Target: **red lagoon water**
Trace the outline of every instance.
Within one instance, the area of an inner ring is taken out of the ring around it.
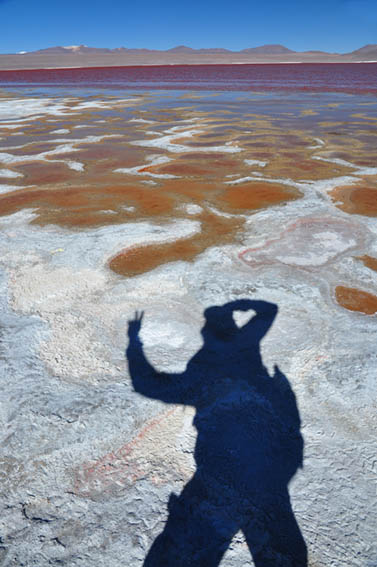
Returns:
[[[319,63],[315,64],[255,64],[225,65],[185,65],[106,67],[5,71],[0,71],[0,86],[24,86],[29,85],[38,86],[65,86],[140,89],[173,89],[241,91],[258,90],[282,90],[327,92],[331,91],[357,93],[367,92],[377,94],[377,63]]]

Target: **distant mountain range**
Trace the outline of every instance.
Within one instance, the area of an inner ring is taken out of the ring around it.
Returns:
[[[282,45],[276,44],[269,44],[236,51],[220,48],[209,48],[195,49],[182,45],[163,51],[150,49],[121,47],[117,48],[105,48],[89,47],[85,45],[63,46],[56,46],[29,52],[20,52],[16,54],[0,54],[0,70],[13,69],[32,69],[68,67],[119,66],[142,65],[187,64],[221,64],[244,63],[270,63],[365,62],[377,62],[377,44],[367,45],[349,53],[329,53],[317,50],[300,52],[294,51]]]

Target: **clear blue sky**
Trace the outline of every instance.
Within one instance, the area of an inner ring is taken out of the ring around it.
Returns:
[[[9,53],[24,50],[28,51],[51,46],[84,44],[96,47],[143,47],[159,49],[166,49],[182,44],[192,47],[222,47],[237,50],[269,43],[279,43],[297,51],[313,49],[342,52],[351,51],[369,43],[377,43],[377,0],[155,0],[30,0],[0,0],[0,53]]]

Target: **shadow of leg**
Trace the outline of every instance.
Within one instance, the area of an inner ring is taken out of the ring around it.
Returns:
[[[261,514],[262,518],[262,523],[258,518],[258,526],[254,525],[247,526],[244,530],[245,537],[254,561],[255,567],[307,567],[307,550],[306,545],[292,510],[288,493],[282,497],[279,495],[273,502],[269,501]]]
[[[221,519],[217,522],[212,512],[209,516],[205,513],[206,507],[206,501],[202,486],[194,478],[187,485],[179,497],[172,495],[169,502],[169,517],[163,532],[155,540],[144,562],[144,567],[217,567],[230,543],[234,533]]]

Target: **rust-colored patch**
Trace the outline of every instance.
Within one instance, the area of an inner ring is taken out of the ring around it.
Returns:
[[[377,271],[377,258],[374,258],[368,255],[363,255],[363,256],[356,257],[363,262],[365,266],[375,271]]]
[[[60,144],[54,143],[47,141],[42,142],[38,142],[27,144],[26,147],[14,148],[10,150],[12,154],[20,158],[26,156],[26,160],[30,156],[35,157],[41,153],[50,151],[55,149]],[[59,160],[61,154],[57,154]],[[41,161],[45,160],[42,156]],[[65,153],[64,156],[69,155]],[[51,158],[54,159],[54,157]]]
[[[330,163],[318,160],[309,159],[305,152],[295,151],[297,152],[282,152],[276,156],[272,156],[267,166],[264,171],[270,175],[280,177],[286,177],[295,180],[305,179],[316,180],[325,179],[340,175],[345,175],[349,172],[349,168],[338,164]]]
[[[355,311],[370,315],[371,315],[377,312],[377,296],[374,295],[368,292],[362,291],[355,288],[350,288],[342,286],[337,286],[335,291],[337,303],[343,307],[351,311]]]
[[[330,194],[334,201],[342,203],[337,205],[340,209],[348,213],[375,217],[377,214],[377,188],[366,186],[356,187],[353,186],[349,187],[343,187],[333,190]]]
[[[224,205],[228,209],[233,211],[242,210],[255,210],[269,206],[296,199],[302,195],[298,190],[280,184],[257,182],[250,182],[240,185],[233,185],[226,189],[223,194],[218,197],[218,201]]]
[[[128,276],[135,276],[149,271],[165,263],[183,260],[184,261],[191,261],[198,255],[210,246],[222,244],[232,241],[235,234],[242,224],[242,221],[237,219],[224,217],[204,211],[199,217],[202,222],[202,232],[188,238],[184,238],[171,242],[138,246],[132,247],[124,250],[112,259],[109,264],[110,269],[121,275]]]
[[[141,172],[150,170],[153,171],[158,171],[159,174],[172,174],[178,176],[196,177],[200,176],[213,177],[218,175],[218,172],[214,171],[210,167],[206,167],[195,164],[189,163],[173,163],[162,166],[154,166],[154,169],[149,168],[147,167],[140,170]]]
[[[60,184],[67,181],[73,181],[79,174],[78,172],[68,168],[66,164],[62,163],[48,163],[47,161],[42,163],[33,163],[17,165],[17,169],[24,174],[26,183],[32,185],[39,187],[46,184]]]
[[[198,238],[194,237],[193,238],[183,239],[170,243],[165,243],[158,245],[146,245],[138,247],[133,247],[122,252],[110,261],[109,267],[116,273],[127,276],[135,276],[149,271],[165,263],[182,260],[191,261],[200,251]]]
[[[37,216],[33,223],[44,225],[49,224],[57,224],[70,227],[86,227],[123,222],[129,219],[130,214],[125,207],[135,207],[138,217],[151,217],[167,215],[171,213],[175,205],[175,200],[170,196],[146,187],[125,186],[95,187],[61,187],[57,189],[30,189],[22,190],[0,196],[0,215],[7,215],[26,208],[34,208]]]
[[[207,201],[216,204],[216,196],[222,186],[222,183],[204,183],[198,179],[181,178],[183,179],[173,179],[164,181],[162,189],[172,195],[176,196],[177,200],[181,203],[187,202],[187,199],[201,205]]]
[[[222,163],[230,165],[236,165],[237,161],[230,158],[226,158],[223,153],[217,152],[198,152],[192,151],[194,152],[187,152],[183,155],[176,158],[179,160],[187,161],[185,160],[202,161],[209,162],[214,164],[220,160]]]

